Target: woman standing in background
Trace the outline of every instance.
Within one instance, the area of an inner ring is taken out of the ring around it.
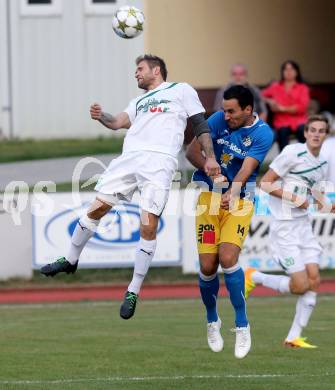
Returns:
[[[269,86],[262,91],[262,95],[269,106],[273,114],[273,126],[276,132],[276,139],[278,143],[280,151],[289,143],[290,134],[295,134],[298,142],[305,142],[304,133],[304,125],[307,119],[307,111],[310,100],[309,87],[303,83],[299,65],[295,61],[287,60],[281,66],[281,80],[272,82]]]

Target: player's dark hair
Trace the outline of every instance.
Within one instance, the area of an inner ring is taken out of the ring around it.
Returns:
[[[254,108],[254,98],[252,93],[249,88],[246,87],[241,85],[235,85],[225,90],[223,96],[224,100],[236,99],[243,110],[249,105],[253,108]]]
[[[136,65],[143,61],[146,61],[151,69],[157,66],[161,69],[160,70],[163,80],[166,81],[168,72],[167,69],[166,65],[163,59],[157,56],[150,54],[146,54],[139,56],[136,60]]]
[[[281,71],[281,81],[284,81],[284,71],[287,65],[291,65],[296,72],[296,82],[301,83],[303,83],[303,80],[301,72],[300,67],[297,62],[296,62],[292,60],[286,60],[281,66],[280,73]]]
[[[310,124],[314,122],[319,121],[324,122],[326,125],[326,132],[329,133],[329,122],[327,118],[323,115],[313,115],[309,117],[308,118],[306,122],[304,127],[304,131],[308,131]]]

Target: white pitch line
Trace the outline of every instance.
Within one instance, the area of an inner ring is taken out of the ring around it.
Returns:
[[[326,372],[321,374],[245,374],[236,375],[232,374],[222,375],[190,375],[168,376],[132,377],[116,377],[94,378],[63,379],[55,380],[4,380],[0,381],[0,385],[40,385],[38,384],[47,385],[60,384],[81,383],[104,382],[141,382],[162,380],[177,381],[181,381],[191,379],[265,379],[288,378],[307,378],[331,376],[335,376],[335,372],[331,373]]]

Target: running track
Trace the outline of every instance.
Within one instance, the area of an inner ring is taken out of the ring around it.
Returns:
[[[127,287],[126,285],[106,285],[102,286],[96,285],[84,285],[80,286],[43,288],[38,287],[32,288],[16,288],[18,289],[6,288],[0,289],[0,304],[46,303],[55,302],[72,302],[85,301],[114,300],[122,300]],[[187,298],[199,298],[199,290],[197,284],[186,284],[162,285],[148,285],[143,287],[140,296],[142,300],[148,299]],[[335,294],[335,280],[324,280],[321,284],[319,291],[322,294]],[[279,294],[270,289],[258,285],[252,293],[252,296],[262,297],[263,296],[275,296]],[[227,296],[226,288],[221,286],[220,296]]]

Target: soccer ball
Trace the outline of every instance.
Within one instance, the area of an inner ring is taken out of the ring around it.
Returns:
[[[144,19],[145,21],[144,15],[142,11],[133,6],[123,6],[118,9],[115,13],[113,19],[112,24],[114,31],[119,37],[128,39],[133,38],[139,35],[143,30]]]

